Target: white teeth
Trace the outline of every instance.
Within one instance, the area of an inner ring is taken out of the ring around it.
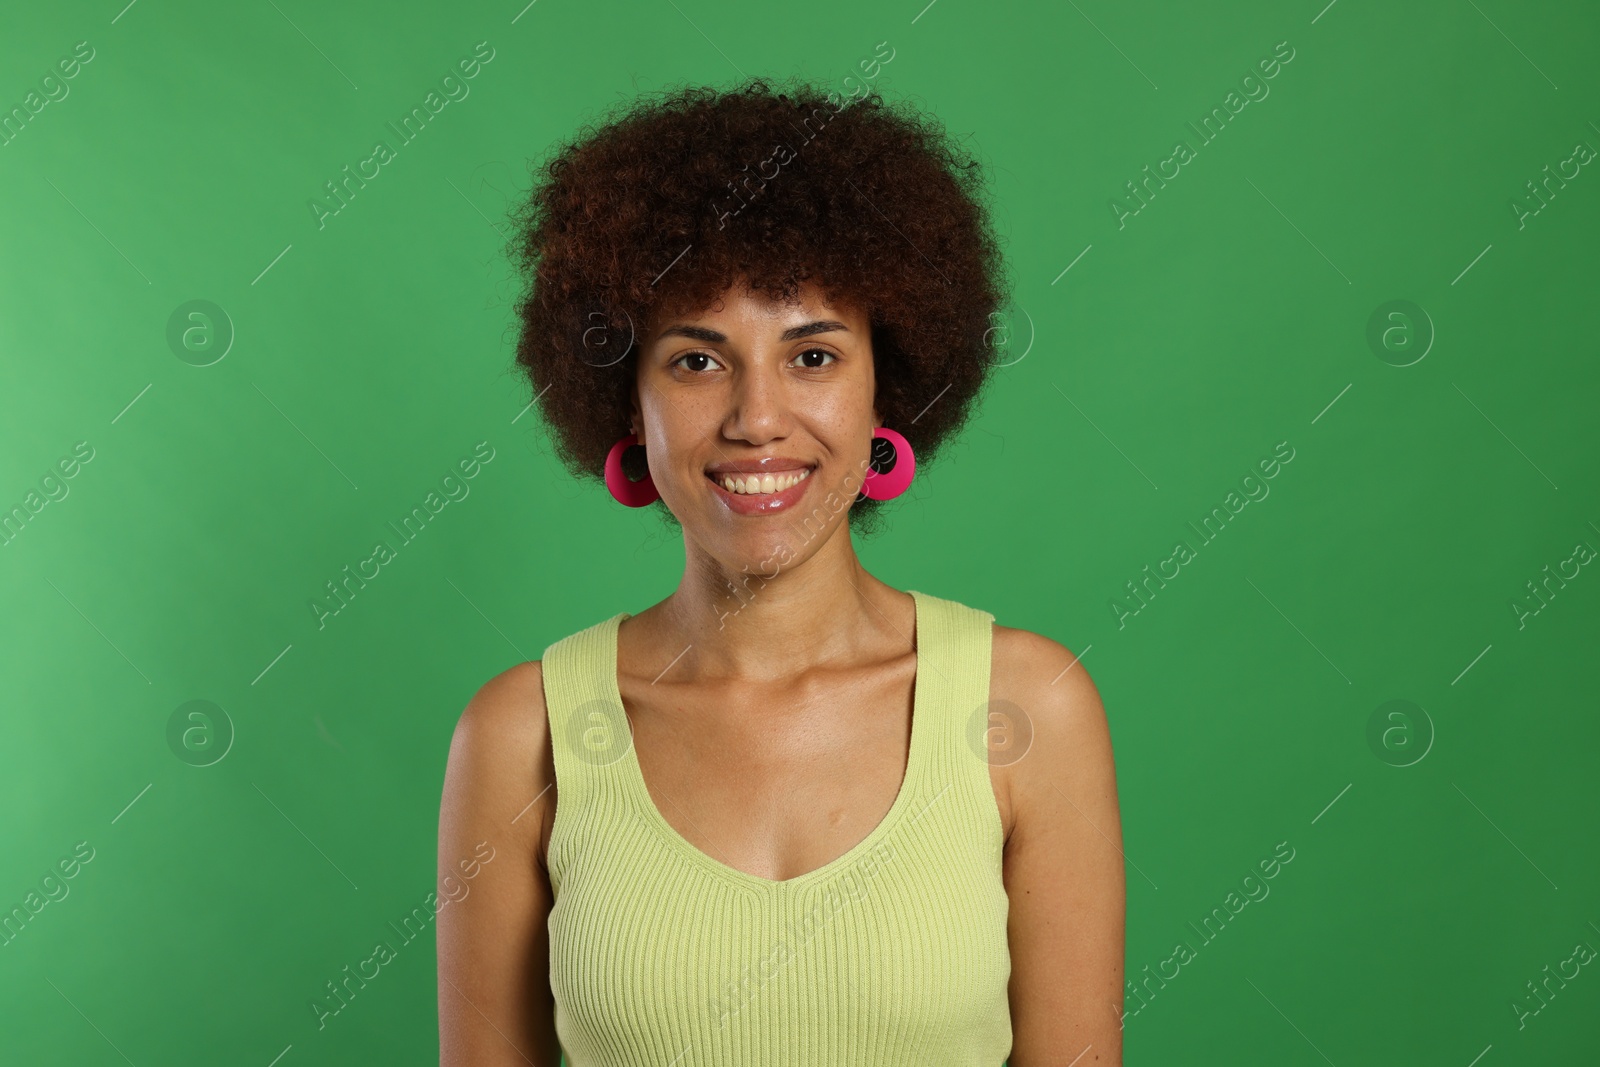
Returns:
[[[786,490],[805,478],[810,474],[809,468],[797,474],[784,473],[779,475],[767,474],[762,475],[752,474],[748,476],[723,475],[719,484],[729,492],[744,495],[770,494]]]

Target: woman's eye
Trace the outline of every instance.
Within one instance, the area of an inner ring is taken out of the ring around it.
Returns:
[[[685,354],[674,361],[674,365],[679,365],[692,372],[698,372],[708,369],[707,364],[714,364],[714,360],[709,354],[701,352],[691,352]],[[704,364],[689,365],[690,360],[700,360],[707,362]]]
[[[714,357],[705,352],[688,352],[678,357],[673,361],[672,366],[679,367],[692,374],[699,374],[714,368],[718,365]],[[805,369],[819,369],[828,365],[832,361],[836,361],[838,357],[830,351],[822,349],[810,349],[802,352],[795,356],[792,365],[798,365]]]
[[[820,349],[805,350],[794,358],[798,360],[803,360],[809,357],[818,356],[826,357],[830,360],[836,359],[835,354],[829,351]],[[802,365],[810,369],[816,369],[827,365],[827,363],[807,363]]]

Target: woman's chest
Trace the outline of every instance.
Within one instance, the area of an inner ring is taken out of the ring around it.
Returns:
[[[963,754],[985,766],[988,791],[984,799],[998,815],[1003,839],[1010,836],[1013,819],[1004,743],[995,739],[1014,731],[1007,704],[993,696],[1005,690],[1005,678],[994,678],[989,705],[960,715],[962,722],[927,723],[922,735],[915,730],[915,662],[908,660],[879,671],[845,673],[789,687],[670,685],[622,676],[619,684],[630,734],[631,757],[655,812],[682,842],[731,869],[774,882],[793,879],[833,863],[863,842],[893,809],[906,781],[916,737],[934,747],[938,726],[961,738]],[[951,719],[951,710],[929,703],[923,712]],[[555,812],[552,804],[547,812],[546,857]]]
[[[582,1052],[669,1046],[655,1062],[767,1064],[862,1063],[917,1064],[996,1062],[1009,1044],[1007,993],[1010,970],[1006,895],[997,870],[979,854],[945,851],[943,865],[926,866],[913,845],[888,841],[844,867],[794,885],[757,888],[728,883],[646,838],[608,862],[595,855],[573,856],[551,915],[551,983],[563,1045]]]
[[[552,848],[554,903],[548,919],[551,981],[558,1033],[573,1063],[670,1062],[709,1065],[864,1063],[923,1067],[998,1062],[1010,1046],[1008,913],[999,837],[986,780],[965,774],[952,781],[924,775],[863,842],[818,867],[781,881],[751,877],[694,848],[641,807],[642,797],[620,789],[614,797],[567,812]],[[622,1050],[650,1051],[646,1058],[628,1059]]]

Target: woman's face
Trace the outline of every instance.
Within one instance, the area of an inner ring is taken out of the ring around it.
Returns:
[[[804,283],[794,304],[774,303],[739,282],[703,311],[656,314],[643,333],[634,397],[633,427],[646,447],[651,476],[664,502],[696,544],[734,570],[762,568],[766,573],[809,556],[843,522],[867,471],[873,429],[881,424],[874,406],[875,378],[869,319],[859,308],[825,305],[816,286]]]

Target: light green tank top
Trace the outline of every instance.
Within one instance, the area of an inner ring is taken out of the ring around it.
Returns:
[[[1000,1067],[1010,1052],[1008,901],[1002,879],[1003,831],[985,756],[993,615],[912,590],[916,606],[916,673],[908,764],[901,790],[885,818],[856,846],[822,868],[779,882],[735,870],[689,844],[661,815],[646,788],[616,681],[619,614],[550,645],[542,662],[557,781],[557,805],[547,863],[555,899],[549,916],[550,972],[557,1034],[569,1067]]]

